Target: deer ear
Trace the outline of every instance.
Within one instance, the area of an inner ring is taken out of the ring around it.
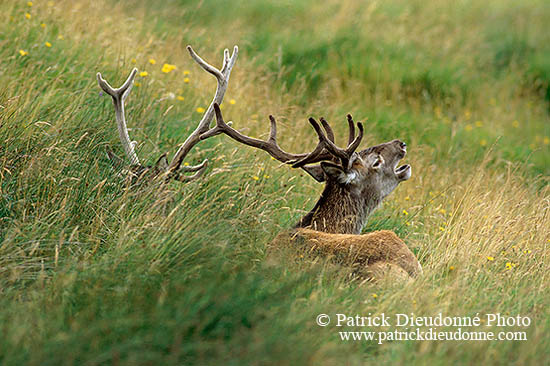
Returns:
[[[165,154],[161,155],[155,164],[155,168],[159,169],[159,170],[164,172],[165,171],[168,169],[168,165],[167,156],[166,158],[167,153],[163,153]]]
[[[304,166],[301,168],[305,171],[318,182],[322,182],[326,181],[326,177],[323,170],[320,165],[316,165],[312,166]]]
[[[357,177],[357,173],[353,170],[347,173],[343,169],[342,167],[332,163],[326,162],[321,162],[321,167],[328,179],[327,180],[331,179],[339,182],[343,184],[349,184]]]
[[[342,175],[345,175],[345,173],[341,167],[335,164],[330,163],[326,162],[321,162],[321,167],[326,176],[331,179],[337,179],[339,180]]]

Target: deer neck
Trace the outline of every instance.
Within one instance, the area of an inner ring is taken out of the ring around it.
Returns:
[[[332,233],[347,234],[360,234],[362,229],[366,222],[368,217],[376,208],[383,199],[375,195],[366,195],[359,190],[349,189],[349,187],[338,184],[333,184],[327,183],[323,192],[313,209],[296,224],[295,228],[302,228],[307,227],[315,230]]]

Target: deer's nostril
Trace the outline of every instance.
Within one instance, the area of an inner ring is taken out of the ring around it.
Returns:
[[[402,148],[406,148],[407,145],[405,144],[407,143],[401,142],[400,141],[400,145]]]

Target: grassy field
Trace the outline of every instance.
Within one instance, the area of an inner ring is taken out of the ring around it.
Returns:
[[[550,150],[550,4],[543,0],[438,1],[402,0],[376,1],[200,1],[28,1],[2,0],[0,12],[0,365],[295,365],[430,364],[541,365],[550,363]],[[303,152],[315,146],[316,137],[307,123],[307,116],[326,116],[343,142],[346,112],[366,123],[364,147],[397,138],[407,141],[414,177],[399,186],[370,220],[365,230],[393,229],[419,257],[425,275],[411,283],[349,283],[346,270],[320,260],[312,263],[298,259],[291,251],[276,259],[266,256],[267,245],[279,231],[289,227],[315,204],[322,187],[302,172],[273,162],[266,153],[241,146],[222,136],[206,140],[191,151],[186,161],[193,165],[208,157],[211,163],[204,179],[183,185],[174,181],[162,193],[153,187],[139,192],[127,190],[111,168],[104,149],[109,145],[122,156],[110,97],[100,94],[94,74],[99,71],[117,86],[135,66],[149,74],[139,77],[126,106],[131,137],[139,142],[137,155],[150,164],[165,150],[173,154],[201,117],[198,108],[206,108],[215,90],[215,80],[194,64],[184,48],[188,44],[219,67],[223,49],[239,45],[240,51],[223,107],[225,117],[249,135],[266,137],[269,113],[280,120],[279,143],[291,152]],[[472,316],[493,313],[528,316],[527,341],[476,342],[431,341],[355,342],[339,340],[338,328],[316,326],[316,314],[410,314]],[[178,67],[168,74],[161,71],[164,62]]]

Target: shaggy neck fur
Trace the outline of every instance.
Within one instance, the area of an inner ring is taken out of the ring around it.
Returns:
[[[382,200],[382,198],[371,194],[364,194],[370,190],[351,189],[347,186],[332,182],[328,182],[320,198],[312,210],[299,221],[294,228],[308,228],[328,233],[351,234],[360,234],[363,227],[369,215],[375,210]]]

